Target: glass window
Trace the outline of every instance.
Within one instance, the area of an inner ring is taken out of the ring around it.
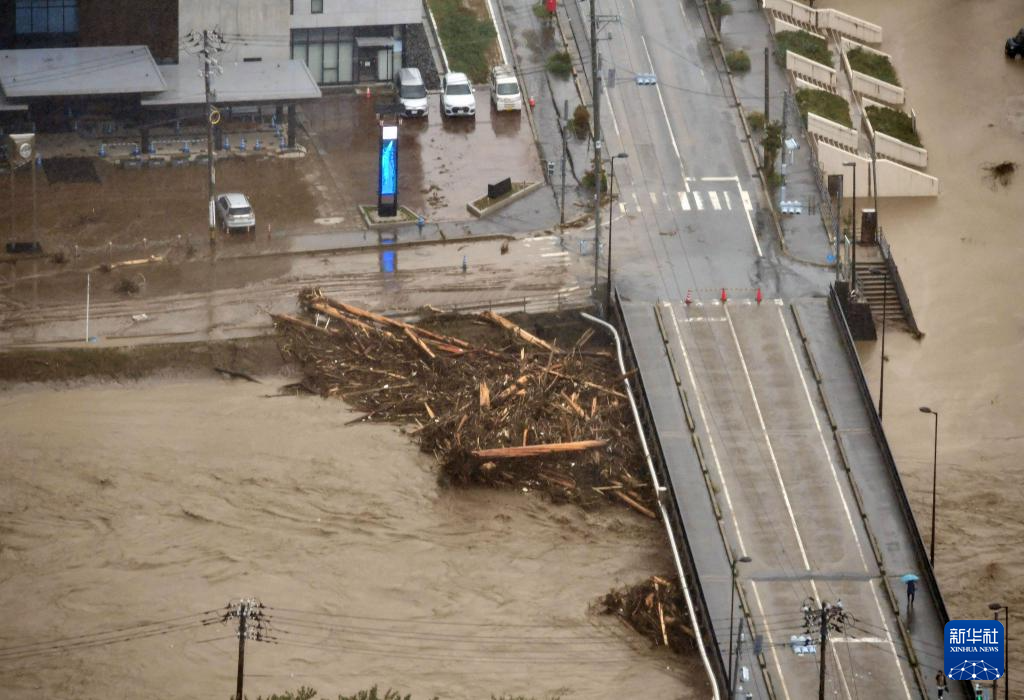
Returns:
[[[353,82],[353,43],[351,39],[351,32],[341,28],[325,28],[323,29],[292,29],[291,34],[291,58],[298,60],[303,60],[318,83],[326,85]],[[389,72],[390,78],[390,66],[385,66]]]
[[[446,89],[446,94],[451,95],[471,95],[471,90],[469,85],[465,83],[456,83],[454,84],[449,84]]]
[[[311,13],[316,14],[323,13],[323,0],[311,0]]]
[[[323,84],[323,53],[324,47],[322,43],[310,43],[307,64],[307,65],[314,79],[319,83]]]
[[[15,33],[20,34],[50,34],[73,33],[78,31],[77,0],[16,0],[15,11]]]

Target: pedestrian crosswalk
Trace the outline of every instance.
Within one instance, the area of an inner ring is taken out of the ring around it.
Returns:
[[[695,190],[670,193],[650,191],[646,198],[655,210],[662,209],[676,210],[693,215],[703,213],[707,214],[737,212],[742,214],[744,209],[748,212],[753,212],[752,200],[749,193],[742,189],[730,190]],[[618,204],[619,211],[624,214],[635,213],[642,213],[643,209],[641,205],[643,194],[634,192],[629,196],[620,198]]]

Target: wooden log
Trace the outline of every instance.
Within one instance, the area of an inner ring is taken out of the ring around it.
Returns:
[[[346,315],[331,307],[321,302],[313,302],[309,304],[310,309],[331,317],[359,328],[367,332],[374,331],[382,333],[386,335],[391,335],[388,331],[381,329],[376,329],[369,325],[359,320]]]
[[[482,381],[479,386],[479,405],[481,409],[490,407],[490,393],[487,384]]]
[[[271,318],[276,322],[282,322],[297,326],[306,329],[335,335],[339,334],[337,330],[320,327],[296,317],[284,314],[271,314]]]
[[[620,499],[626,504],[641,514],[652,519],[657,519],[657,515],[652,511],[635,500],[622,491],[612,491],[613,495]]]
[[[321,297],[321,303],[352,315],[371,320],[379,324],[389,326],[400,329],[409,328],[421,335],[445,343],[465,348],[471,347],[469,343],[455,337],[447,336],[394,319],[325,297]]]
[[[559,351],[545,341],[531,334],[513,322],[489,310],[482,313],[481,317],[510,332],[517,337],[528,343],[552,353]]]
[[[472,456],[482,459],[509,458],[527,458],[567,452],[576,452],[603,447],[607,445],[607,440],[586,440],[573,442],[540,444],[515,447],[496,448],[476,450],[471,452]],[[654,517],[652,512],[650,517]]]
[[[658,611],[661,632],[664,646],[669,646],[669,643],[665,623],[663,608],[660,598],[660,594],[657,581],[655,579],[654,584],[654,588]]]
[[[430,359],[434,359],[437,357],[430,349],[419,337],[415,332],[408,327],[404,327],[402,330],[407,337]]]

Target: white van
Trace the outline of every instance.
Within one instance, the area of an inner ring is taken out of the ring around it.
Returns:
[[[415,67],[400,68],[397,79],[398,95],[404,116],[427,116],[427,94],[420,71]]]
[[[490,85],[491,100],[498,111],[517,111],[522,109],[522,96],[517,78],[511,66],[505,65],[500,65],[492,68],[491,72]]]

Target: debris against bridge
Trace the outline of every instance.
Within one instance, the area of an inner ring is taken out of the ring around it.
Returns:
[[[606,594],[601,603],[602,613],[615,615],[636,632],[650,640],[657,646],[665,646],[677,653],[692,651],[695,647],[693,629],[678,580],[675,576],[651,576],[650,578],[635,585],[613,590]]]
[[[400,423],[441,463],[441,482],[459,485],[472,483],[547,491],[554,500],[590,505],[609,498],[654,518],[651,490],[615,359],[609,351],[590,348],[593,331],[585,327],[571,345],[561,348],[500,315],[488,311],[476,317],[437,316],[415,325],[325,297],[319,290],[306,289],[299,296],[305,316],[274,315],[283,355],[300,363],[304,377],[296,386],[324,397],[339,397],[365,413],[360,419]],[[472,342],[456,336],[452,328],[470,332]]]

